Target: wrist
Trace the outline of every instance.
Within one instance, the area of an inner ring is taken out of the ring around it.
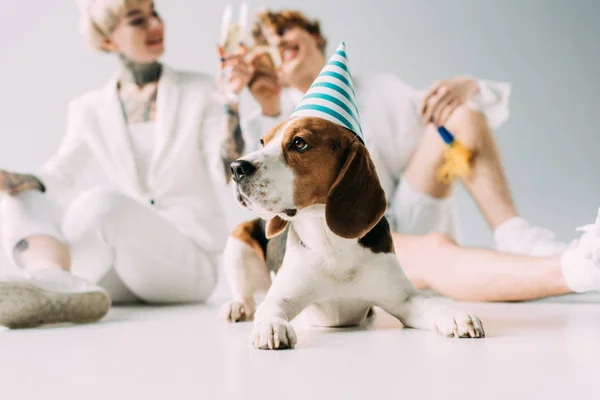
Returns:
[[[239,113],[239,102],[233,102],[227,101],[225,105],[225,109],[229,112]]]

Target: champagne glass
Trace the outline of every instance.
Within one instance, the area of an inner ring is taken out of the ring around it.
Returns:
[[[219,45],[219,50],[222,61],[233,55],[238,54],[242,51],[244,51],[242,46],[245,40],[248,9],[246,1],[243,1],[240,7],[239,19],[239,23],[232,23],[232,6],[229,2],[224,11],[222,19],[220,44]],[[229,65],[222,70],[221,75],[223,82],[227,82],[231,73],[231,67]],[[239,96],[225,89],[225,96],[229,99],[237,101]]]

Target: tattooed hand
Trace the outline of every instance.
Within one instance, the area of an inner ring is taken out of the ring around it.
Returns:
[[[45,187],[38,178],[32,175],[13,173],[2,170],[0,170],[0,193],[4,192],[10,195],[16,195],[29,190],[37,190],[45,193]]]

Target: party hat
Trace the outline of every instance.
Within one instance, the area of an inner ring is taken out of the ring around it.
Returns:
[[[342,42],[336,50],[335,54],[331,57],[290,117],[317,117],[328,120],[352,131],[364,144],[364,139],[360,123],[355,93],[352,81],[352,76],[348,64],[345,43]]]

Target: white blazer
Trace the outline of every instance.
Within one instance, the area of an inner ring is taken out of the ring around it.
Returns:
[[[227,237],[224,213],[218,199],[217,187],[226,185],[225,172],[219,149],[226,127],[226,117],[223,100],[217,89],[215,80],[204,74],[177,71],[165,66],[158,86],[155,147],[147,181],[150,192],[143,192],[138,176],[132,148],[117,92],[117,77],[112,78],[104,88],[86,94],[72,101],[69,108],[66,134],[56,154],[44,164],[38,176],[46,186],[48,195],[65,205],[85,188],[87,174],[91,170],[102,171],[106,185],[121,191],[145,205],[154,209],[192,238],[200,247],[208,252],[221,252]]]

